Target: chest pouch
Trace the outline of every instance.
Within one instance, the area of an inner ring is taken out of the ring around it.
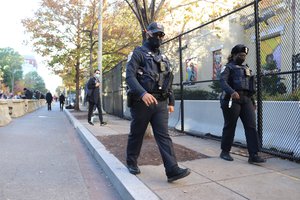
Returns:
[[[255,94],[256,92],[256,80],[255,75],[254,77],[253,75],[249,77],[249,91],[251,95]]]
[[[245,70],[245,75],[246,77],[250,77],[251,75],[251,70],[248,68],[243,69]]]
[[[159,78],[159,76],[158,74],[145,71],[144,72],[142,68],[139,68],[137,71],[137,79],[138,81],[141,85],[146,91],[151,93],[152,92],[156,90],[156,84]]]
[[[157,55],[153,57],[154,62],[157,64],[159,72],[165,72],[167,68],[167,66],[166,64],[163,60],[162,55]]]
[[[159,77],[158,86],[159,91],[163,92],[164,93],[168,93],[169,89],[171,89],[171,86],[173,81],[173,77],[174,77],[172,73],[173,72],[167,71],[159,73]]]

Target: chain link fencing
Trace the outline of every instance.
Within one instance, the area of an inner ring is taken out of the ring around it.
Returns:
[[[184,33],[165,42],[162,47],[163,51],[168,57],[173,67],[174,78],[173,85],[175,97],[180,103],[181,131],[187,132],[184,126],[185,114],[184,102],[190,100],[213,101],[218,102],[221,92],[219,79],[222,68],[227,62],[227,58],[233,46],[240,43],[250,48],[246,61],[257,79],[257,92],[255,96],[257,103],[257,128],[262,144],[262,150],[269,153],[293,160],[300,161],[300,30],[300,2],[295,0],[276,0],[252,1],[248,0],[246,5]],[[124,81],[125,61],[104,75],[104,107],[106,112],[122,116],[122,112],[127,112],[124,102],[125,96]],[[194,113],[195,119],[205,113]],[[245,142],[245,136],[241,140]],[[243,142],[242,146],[247,145]]]

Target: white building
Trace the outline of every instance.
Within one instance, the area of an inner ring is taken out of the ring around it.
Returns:
[[[30,55],[26,55],[22,57],[24,57],[24,63],[22,65],[23,75],[27,74],[29,72],[33,71],[37,71],[37,67],[38,68],[36,60],[34,56]]]

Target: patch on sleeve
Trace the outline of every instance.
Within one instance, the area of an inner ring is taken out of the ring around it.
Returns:
[[[223,67],[222,65],[221,72],[222,73],[223,73],[227,66],[225,64]]]
[[[130,52],[128,56],[127,61],[128,63],[130,61],[133,54],[133,52]]]

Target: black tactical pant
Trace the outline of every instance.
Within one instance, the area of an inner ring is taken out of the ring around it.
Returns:
[[[221,101],[221,107],[223,112],[224,122],[221,145],[221,149],[228,152],[231,150],[232,144],[234,140],[236,126],[238,118],[240,117],[244,127],[247,145],[248,151],[250,155],[259,152],[259,142],[258,135],[256,129],[256,120],[254,108],[253,104],[250,97],[245,95],[240,95],[240,100],[233,100],[231,108],[228,108],[228,101]]]
[[[131,109],[131,113],[132,119],[130,129],[130,133],[128,137],[127,152],[127,164],[137,166],[137,160],[139,156],[145,132],[149,123],[151,123],[155,139],[159,149],[164,165],[166,172],[170,172],[176,167],[178,166],[175,155],[172,141],[168,133],[168,114],[167,101],[165,100],[163,101],[158,101],[158,105],[150,105],[148,108],[143,101],[137,101],[133,102]]]
[[[47,105],[48,111],[51,110],[51,102],[47,102]]]
[[[64,103],[65,102],[60,102],[60,110],[63,111]]]
[[[95,105],[98,110],[99,118],[100,123],[103,123],[103,118],[101,106],[101,102],[100,99],[97,103],[90,101],[89,102],[88,116],[88,120],[90,123],[92,115],[92,114],[94,110],[94,107]]]

